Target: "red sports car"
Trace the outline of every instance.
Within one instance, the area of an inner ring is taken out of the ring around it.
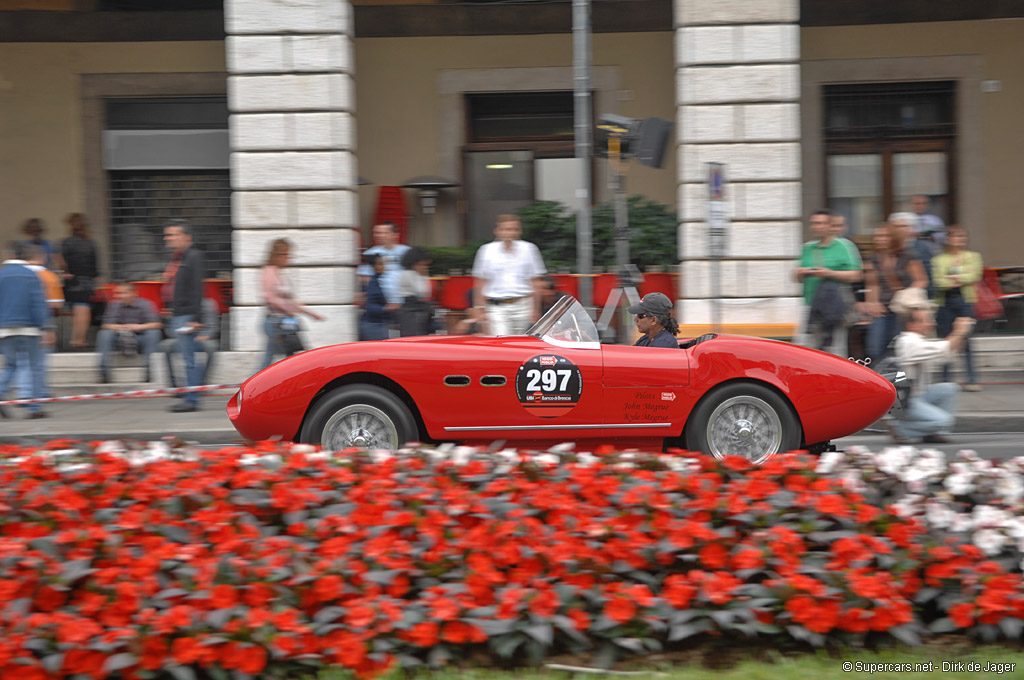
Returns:
[[[821,451],[830,440],[856,432],[880,419],[893,406],[897,392],[890,381],[856,362],[778,341],[716,334],[681,341],[678,349],[600,344],[594,322],[578,302],[567,295],[524,335],[511,337],[431,336],[345,344],[314,349],[282,360],[248,379],[226,406],[229,417],[241,435],[252,440],[279,438],[318,444],[331,451],[352,446],[395,449],[408,441],[453,441],[477,445],[503,440],[517,447],[576,441],[583,447],[603,444],[660,449],[670,445],[717,455],[741,455],[759,464],[778,452],[804,448]]]

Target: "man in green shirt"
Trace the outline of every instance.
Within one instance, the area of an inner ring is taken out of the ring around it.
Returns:
[[[845,287],[862,279],[862,264],[858,250],[850,241],[836,234],[832,226],[832,213],[828,210],[818,210],[811,216],[809,224],[812,240],[804,244],[800,261],[795,271],[795,280],[804,284],[803,305],[800,324],[795,340],[803,346],[821,349],[840,356],[847,356],[847,326],[842,320],[832,328],[832,342],[826,346],[824,329],[810,320],[811,310],[819,285],[824,281],[833,281]],[[846,300],[853,300],[852,295],[847,295]]]

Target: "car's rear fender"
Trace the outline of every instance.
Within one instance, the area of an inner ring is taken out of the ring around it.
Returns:
[[[416,404],[406,389],[392,379],[378,373],[363,371],[350,373],[337,377],[320,388],[309,404],[303,416],[298,429],[293,438],[296,441],[310,415],[320,400],[336,389],[353,384],[364,384],[376,386],[389,391],[402,401],[416,420],[418,433],[421,441],[428,441],[429,439],[422,416]]]
[[[688,415],[682,432],[679,437],[685,442],[688,429],[692,426],[693,414],[697,412],[701,404],[713,397],[713,393],[726,385],[741,383],[754,384],[766,387],[774,392],[784,401],[801,428],[801,439],[802,445],[806,446],[804,435],[804,426],[796,409],[786,393],[775,384],[767,381],[741,377],[724,381],[707,390],[693,406]]]

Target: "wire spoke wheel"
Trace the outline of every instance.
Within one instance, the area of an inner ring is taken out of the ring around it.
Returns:
[[[753,395],[739,395],[722,401],[713,411],[708,420],[706,432],[707,442],[711,454],[720,459],[728,455],[742,456],[755,464],[761,464],[780,451],[783,438],[783,425],[778,412],[767,402]]]
[[[366,404],[352,404],[334,413],[324,425],[320,443],[324,449],[335,451],[351,447],[396,450],[400,445],[398,428],[389,416],[379,408]]]

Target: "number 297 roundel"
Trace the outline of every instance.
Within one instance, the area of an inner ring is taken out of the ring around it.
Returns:
[[[582,379],[579,367],[566,358],[555,355],[539,355],[528,360],[519,367],[516,377],[516,391],[519,402],[527,410],[541,417],[556,417],[568,413],[579,401],[582,390]]]

